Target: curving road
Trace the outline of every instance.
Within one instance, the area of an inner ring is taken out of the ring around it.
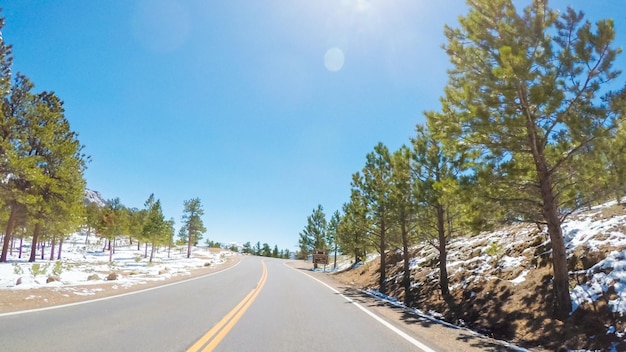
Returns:
[[[0,315],[0,351],[210,351],[394,351],[504,351],[508,349],[464,332],[413,319],[393,317],[395,313],[359,295],[353,296],[345,295],[314,278],[309,271],[289,267],[284,260],[253,257],[243,257],[240,263],[232,268],[192,280],[131,294],[53,309],[25,313]],[[319,276],[324,280],[334,285],[329,279]]]

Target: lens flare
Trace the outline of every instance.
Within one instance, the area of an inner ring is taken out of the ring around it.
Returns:
[[[327,50],[324,56],[324,64],[327,70],[331,72],[336,72],[342,69],[344,62],[344,54],[342,50],[338,48],[334,47]]]

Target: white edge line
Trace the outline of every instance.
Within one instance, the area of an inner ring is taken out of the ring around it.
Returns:
[[[437,352],[394,326],[358,303],[343,294],[334,288],[318,279],[303,272],[301,273],[312,279],[325,286],[335,293],[338,294],[346,300],[351,303],[371,317],[395,333],[403,338],[407,341],[415,346],[425,352]],[[296,268],[289,267],[294,270]]]
[[[58,309],[74,306],[98,302],[121,297],[137,294],[159,289],[200,279],[214,275],[219,274],[238,266],[241,262],[241,259],[239,262],[232,266],[219,271],[196,277],[176,282],[145,289],[100,298],[78,302],[33,309],[17,311],[14,312],[0,313],[0,317],[31,313],[49,310]]]

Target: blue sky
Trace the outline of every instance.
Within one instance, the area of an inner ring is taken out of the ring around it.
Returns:
[[[165,216],[180,225],[184,199],[201,198],[205,211],[206,238],[222,242],[259,242],[295,250],[299,234],[315,206],[322,204],[328,217],[349,199],[351,175],[363,167],[366,155],[380,141],[393,150],[408,142],[417,123],[423,122],[422,111],[439,108],[438,100],[446,81],[447,56],[442,51],[444,24],[456,25],[456,18],[467,11],[462,0],[266,0],[262,1],[148,0],[141,1],[25,0],[2,2],[4,20],[3,39],[14,47],[14,70],[26,74],[35,84],[36,91],[53,90],[65,103],[66,115],[92,159],[85,174],[88,186],[108,199],[119,197],[125,206],[141,208],[151,192],[162,202]],[[588,14],[591,20],[616,15],[617,45],[625,45],[626,4],[619,0],[550,1],[552,7],[563,8],[568,4]],[[617,67],[626,67],[622,56]]]

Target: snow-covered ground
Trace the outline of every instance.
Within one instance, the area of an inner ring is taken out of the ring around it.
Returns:
[[[155,253],[152,263],[149,262],[150,248],[148,248],[148,258],[144,258],[144,245],[137,251],[137,246],[119,241],[109,264],[109,251],[103,251],[103,243],[93,236],[89,236],[89,244],[85,245],[85,234],[76,233],[63,243],[61,260],[49,261],[50,247],[45,248],[45,260],[41,260],[41,252],[37,251],[37,260],[34,264],[28,262],[30,247],[25,244],[22,259],[18,258],[18,252],[15,248],[6,263],[0,263],[0,289],[21,290],[42,287],[61,287],[78,295],[91,295],[100,290],[97,285],[107,282],[108,275],[115,272],[118,276],[113,283],[114,287],[128,287],[152,281],[162,281],[175,276],[189,275],[195,269],[223,264],[227,257],[234,254],[229,251],[209,250],[205,248],[194,248],[190,258],[186,258],[187,247],[172,248],[169,254],[166,248]],[[56,277],[60,280],[47,283],[49,277]],[[55,259],[58,252],[58,246],[55,250]]]

